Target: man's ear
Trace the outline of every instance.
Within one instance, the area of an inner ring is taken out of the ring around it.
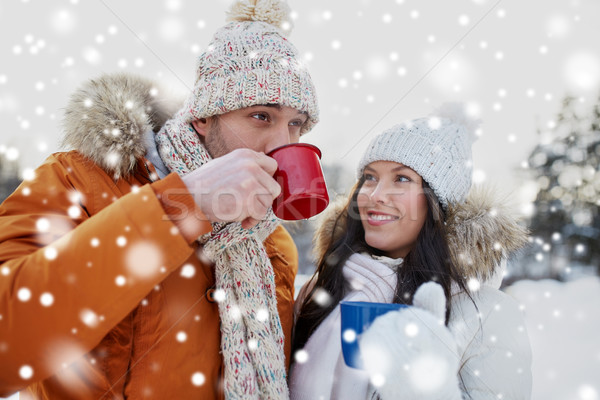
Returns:
[[[197,133],[202,136],[205,137],[208,130],[208,122],[206,118],[201,118],[196,120],[192,121],[192,125]]]

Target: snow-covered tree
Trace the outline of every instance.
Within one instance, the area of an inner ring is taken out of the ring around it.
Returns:
[[[563,101],[562,108],[556,119],[556,125],[549,134],[531,153],[528,160],[531,177],[537,184],[538,192],[534,204],[535,210],[529,222],[538,252],[535,257],[539,260],[549,256],[550,264],[550,275],[557,277],[562,271],[566,260],[596,267],[600,273],[600,212],[600,172],[598,168],[600,157],[600,101],[594,105],[590,113],[582,114],[578,109],[578,100],[572,97],[566,97]]]

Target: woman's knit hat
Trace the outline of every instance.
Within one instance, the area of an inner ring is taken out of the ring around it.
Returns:
[[[291,29],[288,6],[280,0],[238,0],[232,7],[228,14],[229,23],[216,32],[206,51],[199,56],[196,82],[192,93],[184,106],[185,119],[189,121],[221,114],[250,106],[266,104],[278,104],[291,107],[308,114],[308,120],[302,129],[302,133],[309,131],[318,121],[319,113],[315,91],[312,80],[306,68],[298,58],[298,51],[285,37],[285,33]]]
[[[429,185],[435,193],[445,209],[451,204],[460,203],[465,200],[471,186],[472,176],[472,161],[471,148],[472,144],[477,137],[475,133],[480,121],[469,115],[464,105],[459,103],[446,103],[429,117],[417,119],[397,125],[385,131],[374,138],[369,145],[358,167],[358,178],[362,176],[365,167],[369,164],[376,161],[393,161],[406,165],[418,173]]]

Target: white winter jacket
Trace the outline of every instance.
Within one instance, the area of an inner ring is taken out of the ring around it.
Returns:
[[[492,400],[530,400],[532,386],[531,351],[522,310],[513,298],[499,290],[503,269],[501,260],[511,252],[523,245],[527,234],[500,207],[492,202],[489,192],[473,191],[465,204],[449,213],[451,223],[448,227],[453,236],[451,240],[455,262],[466,276],[476,278],[471,282],[478,282],[479,287],[471,286],[471,297],[457,289],[452,297],[450,318],[448,327],[455,340],[459,362],[458,383],[463,399]],[[368,376],[345,366],[341,354],[339,305],[310,337],[305,347],[309,354],[309,361],[303,365],[293,365],[290,377],[291,398],[295,400],[307,400],[312,398],[341,399],[341,391],[344,400],[372,398],[373,388],[369,386]],[[366,278],[369,283],[359,296],[364,296],[358,301],[391,302],[395,278],[391,275],[380,277],[382,269],[372,264],[374,260],[367,261],[353,255],[349,261],[370,270],[374,273]],[[339,207],[325,216],[317,236],[317,252],[322,251],[337,235],[331,222],[341,211]],[[304,286],[301,291],[296,302],[296,313],[310,287]],[[399,387],[397,399],[402,399],[402,391]],[[349,295],[356,299],[357,294],[354,290]],[[311,362],[311,353],[318,359]],[[323,362],[333,358],[336,362]],[[336,225],[335,230],[345,228]]]
[[[532,361],[531,350],[523,316],[518,304],[513,298],[494,287],[485,284],[472,295],[474,302],[463,292],[453,295],[450,321],[448,327],[455,338],[460,359],[459,379],[464,398],[487,400],[529,400],[531,395],[532,379],[531,365]]]
[[[532,383],[531,350],[523,316],[518,304],[512,297],[486,283],[470,296],[463,292],[453,294],[450,318],[448,325],[456,343],[459,366],[458,376],[460,389],[465,399],[498,400],[530,400]],[[339,305],[334,310],[312,335],[305,347],[309,355],[309,361],[302,365],[297,364],[293,366],[290,377],[291,400],[309,400],[313,398],[355,400],[371,399],[373,388],[369,387],[368,375],[346,366],[341,351]],[[344,299],[352,301],[388,302],[393,298],[392,275],[378,280],[373,272],[367,277],[369,284],[362,289],[350,292]],[[353,255],[345,268],[352,267],[355,271],[359,268],[378,272],[385,270],[385,265],[373,266],[374,260],[366,260],[364,256]],[[302,299],[308,288],[303,288],[298,299]],[[400,387],[398,393],[400,398],[402,392]],[[395,332],[388,332],[393,337]]]

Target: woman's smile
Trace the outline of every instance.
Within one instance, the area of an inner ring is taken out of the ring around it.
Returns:
[[[373,226],[379,226],[394,222],[400,219],[398,216],[392,215],[385,213],[377,211],[367,211],[367,223]]]

